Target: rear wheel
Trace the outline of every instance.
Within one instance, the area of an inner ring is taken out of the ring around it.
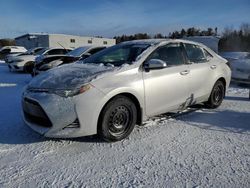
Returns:
[[[223,82],[219,80],[215,83],[215,84],[210,95],[209,99],[205,104],[206,107],[211,108],[216,108],[220,106],[222,102],[225,95],[225,86]]]
[[[123,139],[127,137],[132,131],[136,123],[137,112],[136,107],[132,100],[124,96],[118,96],[111,100],[104,108],[101,114],[98,127],[98,135],[103,139],[110,142],[114,141],[118,141]]]

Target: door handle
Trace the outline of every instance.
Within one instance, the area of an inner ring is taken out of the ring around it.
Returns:
[[[216,69],[218,67],[215,65],[210,66],[211,69]]]
[[[189,70],[185,70],[179,73],[182,75],[186,75],[189,74],[190,71]]]

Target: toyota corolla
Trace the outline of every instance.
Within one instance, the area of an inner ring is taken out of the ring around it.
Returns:
[[[203,103],[210,108],[216,108],[222,103],[226,90],[230,83],[231,71],[227,64],[227,61],[205,46],[198,43],[182,40],[158,39],[156,40],[144,40],[124,42],[99,52],[84,60],[69,65],[65,65],[51,70],[32,79],[25,90],[22,97],[22,103],[24,120],[26,124],[39,133],[47,137],[67,138],[72,137],[78,137],[97,134],[106,141],[117,141],[126,138],[132,131],[136,124],[142,124],[142,122],[150,117],[160,114],[172,111],[180,111],[191,105],[199,103]]]

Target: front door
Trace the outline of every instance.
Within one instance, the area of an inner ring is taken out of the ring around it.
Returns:
[[[146,61],[153,59],[159,59],[167,63],[167,68],[145,71],[144,70],[143,74],[145,98],[146,112],[147,116],[152,116],[174,110],[176,110],[181,107],[185,104],[189,96],[188,91],[189,91],[188,84],[189,71],[189,66],[185,63],[183,51],[181,45],[178,43],[173,43],[157,48],[147,59]]]

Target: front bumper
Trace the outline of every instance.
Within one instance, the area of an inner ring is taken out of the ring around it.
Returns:
[[[87,92],[77,96],[65,98],[54,94],[42,92],[33,92],[25,91],[22,97],[23,119],[26,124],[35,131],[42,135],[46,137],[57,138],[66,138],[79,137],[84,136],[93,135],[97,133],[97,122],[99,113],[98,109],[98,98],[104,96],[98,89],[93,88]]]
[[[43,135],[47,137],[55,137],[53,138],[60,137],[60,138],[67,137],[75,137],[80,136],[77,134],[80,126],[74,123],[77,121],[77,116],[75,110],[75,106],[71,98],[64,98],[53,94],[24,92],[22,100],[23,117],[26,124],[38,133]]]
[[[17,63],[8,63],[8,67],[10,71],[23,71],[24,65]]]

